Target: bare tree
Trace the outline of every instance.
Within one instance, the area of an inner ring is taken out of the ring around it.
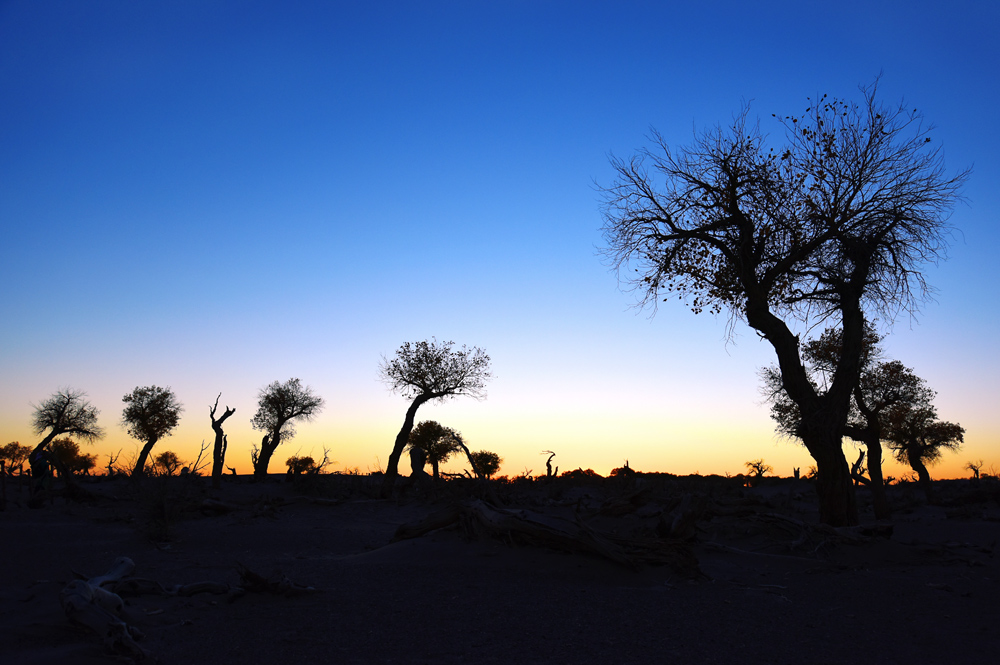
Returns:
[[[251,422],[254,429],[265,432],[260,447],[253,456],[254,476],[258,478],[266,477],[270,460],[281,441],[292,438],[295,433],[293,422],[299,420],[310,421],[320,412],[324,404],[324,400],[313,393],[311,388],[302,385],[298,378],[293,378],[283,383],[276,381],[261,389],[258,395],[258,409]]]
[[[558,476],[558,466],[555,467],[553,472],[552,459],[556,456],[555,452],[546,450],[540,453],[549,455],[546,461],[546,477],[550,478]]]
[[[221,392],[220,392],[215,401],[214,405],[210,407],[210,416],[212,428],[215,434],[213,453],[212,480],[212,487],[216,489],[220,489],[225,456],[228,445],[228,440],[223,430],[223,422],[235,413],[235,409],[232,409],[227,405],[223,414],[217,419],[216,414]]]
[[[973,474],[973,480],[977,481],[980,480],[980,474],[981,470],[984,465],[984,462],[981,458],[980,460],[968,462],[964,468],[972,472]]]
[[[841,442],[861,368],[866,311],[891,320],[900,312],[914,312],[929,294],[920,268],[946,253],[947,217],[969,172],[946,176],[940,151],[930,145],[929,129],[914,109],[879,103],[875,84],[862,89],[862,104],[826,98],[811,101],[803,116],[778,118],[785,130],[786,142],[773,150],[745,109],[727,129],[718,128],[697,137],[693,146],[672,152],[662,136],[654,134],[657,151],[645,150],[629,160],[612,159],[618,178],[606,191],[605,224],[606,253],[622,279],[638,293],[639,304],[652,306],[671,297],[686,300],[693,311],[729,312],[731,325],[742,320],[774,347],[784,390],[801,411],[801,439],[816,462],[821,521],[835,526],[858,523],[854,490]],[[828,390],[818,393],[804,366],[793,324],[815,325],[825,321],[841,330],[842,351]]]
[[[486,397],[485,385],[492,378],[489,356],[479,347],[454,349],[454,342],[448,341],[439,343],[433,338],[412,344],[408,342],[399,347],[391,360],[383,357],[379,367],[379,378],[393,391],[411,400],[387,464],[382,489],[383,496],[387,496],[391,491],[398,473],[398,463],[413,428],[416,413],[420,406],[431,400],[443,400],[460,396],[468,396],[478,400]]]
[[[157,442],[171,433],[178,423],[180,414],[183,410],[175,395],[170,388],[162,388],[154,385],[145,387],[137,387],[130,393],[125,395],[122,400],[125,404],[122,417],[122,423],[129,435],[144,443],[132,471],[132,477],[139,477],[144,474],[150,453]]]

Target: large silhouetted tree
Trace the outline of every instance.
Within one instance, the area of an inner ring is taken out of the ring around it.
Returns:
[[[801,411],[800,437],[816,462],[821,521],[833,525],[856,524],[858,517],[852,481],[841,443],[861,369],[866,311],[890,319],[901,311],[915,311],[928,294],[921,268],[946,253],[947,218],[968,172],[946,176],[940,151],[930,145],[929,128],[914,109],[879,103],[874,85],[862,89],[861,104],[826,98],[810,102],[803,116],[779,118],[785,130],[785,143],[773,148],[745,109],[727,129],[718,128],[698,136],[692,146],[671,151],[662,135],[654,135],[656,151],[646,150],[627,160],[612,159],[618,178],[605,192],[605,251],[622,279],[637,290],[640,304],[653,306],[672,297],[686,300],[693,311],[728,312],[732,322],[743,320],[774,347],[784,390]],[[793,327],[827,322],[840,330],[842,350],[828,389],[820,392],[810,380]]]
[[[292,438],[295,433],[293,422],[299,420],[309,421],[320,412],[324,404],[324,400],[313,393],[311,388],[302,385],[298,378],[293,378],[283,383],[276,381],[261,389],[258,395],[258,409],[251,421],[254,429],[265,432],[260,449],[254,461],[254,476],[258,478],[266,477],[270,460],[281,441]]]
[[[490,359],[483,349],[463,346],[459,349],[454,349],[454,341],[438,342],[433,339],[414,343],[403,343],[392,359],[383,358],[379,368],[380,379],[393,391],[411,400],[387,464],[382,490],[384,496],[390,493],[398,473],[398,463],[413,428],[416,412],[421,405],[435,399],[442,400],[459,396],[468,396],[477,399],[484,399],[486,382],[492,377],[490,369]]]
[[[175,395],[170,388],[162,388],[154,385],[145,387],[137,387],[130,393],[125,395],[122,399],[126,406],[123,410],[122,423],[129,435],[144,443],[132,471],[133,478],[143,476],[150,453],[157,442],[171,433],[178,423],[180,414],[183,410]]]
[[[211,423],[215,436],[213,450],[212,483],[212,488],[219,489],[221,486],[221,479],[223,471],[225,456],[228,445],[228,439],[224,432],[223,427],[224,421],[235,413],[235,409],[232,409],[227,405],[224,412],[220,417],[216,418],[217,409],[221,393],[217,397],[213,406],[210,407],[210,415]]]

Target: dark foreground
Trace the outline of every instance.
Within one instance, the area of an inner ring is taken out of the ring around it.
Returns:
[[[127,598],[126,620],[146,634],[140,643],[158,662],[248,665],[256,663],[839,663],[996,663],[1000,650],[999,486],[955,481],[939,485],[942,505],[924,505],[906,488],[892,488],[897,515],[890,525],[840,532],[815,528],[815,502],[808,482],[780,481],[749,490],[711,479],[638,479],[632,484],[593,480],[501,487],[497,493],[507,506],[582,521],[608,536],[658,539],[685,494],[699,507],[689,543],[699,569],[644,565],[638,571],[596,556],[527,545],[514,536],[496,539],[464,523],[408,540],[389,543],[400,524],[417,522],[438,508],[467,500],[475,489],[452,484],[428,497],[404,494],[391,501],[377,500],[368,478],[330,476],[305,483],[229,481],[221,492],[210,492],[202,479],[154,479],[139,490],[122,480],[84,485],[96,498],[82,503],[63,501],[31,511],[15,498],[0,515],[0,663],[122,663],[105,649],[96,635],[67,621],[58,594],[77,572],[89,578],[105,572],[117,556],[128,556],[137,564],[134,575],[167,585],[211,581],[237,586],[239,564],[264,576],[280,575],[316,590],[290,596],[251,592],[234,599],[205,593],[187,597],[145,595]],[[213,497],[225,505],[204,504]]]

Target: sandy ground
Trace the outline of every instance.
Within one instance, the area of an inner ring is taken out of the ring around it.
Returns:
[[[153,483],[138,491],[125,482],[95,482],[84,487],[100,498],[85,504],[58,499],[42,509],[29,510],[10,486],[7,507],[0,515],[0,663],[107,663],[125,660],[107,652],[95,634],[66,620],[58,594],[77,572],[88,577],[104,573],[119,555],[135,560],[135,576],[177,585],[211,580],[237,586],[239,563],[264,576],[281,575],[316,590],[291,597],[253,592],[237,598],[207,594],[183,597],[145,595],[127,598],[126,620],[146,634],[140,644],[162,663],[596,663],[995,663],[1000,657],[1000,567],[995,553],[1000,530],[999,487],[955,481],[942,489],[942,505],[921,504],[911,488],[895,489],[892,536],[838,535],[816,528],[815,502],[807,482],[784,481],[752,489],[691,481],[652,482],[633,511],[601,516],[601,507],[636,490],[609,483],[536,484],[498,493],[506,504],[541,514],[580,515],[604,533],[650,535],[683,493],[702,498],[707,506],[691,544],[701,573],[692,577],[668,566],[644,566],[636,571],[596,556],[518,544],[510,538],[471,537],[467,529],[452,527],[391,544],[396,528],[464,498],[458,490],[379,501],[366,478],[341,478],[307,486],[274,480],[254,485],[237,478],[213,493],[202,479]],[[215,498],[235,509],[215,515],[197,508],[205,498]]]

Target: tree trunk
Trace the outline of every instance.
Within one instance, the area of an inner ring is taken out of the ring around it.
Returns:
[[[933,487],[931,478],[929,472],[918,453],[912,447],[908,450],[907,457],[908,461],[911,467],[918,475],[919,483],[925,494],[928,502],[933,502]]]
[[[223,430],[223,424],[225,420],[235,413],[235,409],[231,409],[227,406],[222,416],[218,419],[214,418],[217,409],[219,398],[217,397],[215,404],[210,411],[211,422],[215,437],[213,451],[212,486],[215,490],[221,488],[221,477],[223,472],[225,455],[228,444],[228,442]]]
[[[420,394],[415,398],[406,411],[404,422],[395,440],[394,446],[388,460],[380,494],[382,498],[388,498],[391,494],[395,481],[398,476],[398,464],[413,428],[416,412],[421,405],[437,396],[432,394]]]
[[[147,460],[151,451],[158,439],[154,438],[146,442],[141,451],[131,474],[133,478],[138,478],[143,476]]]
[[[817,463],[817,489],[821,522],[834,527],[853,526],[859,524],[855,490],[848,463],[843,452],[839,430],[832,434],[827,428],[822,428],[816,433],[804,432],[803,441]]]
[[[881,520],[891,518],[891,510],[889,506],[881,465],[881,444],[877,435],[873,441],[865,441],[868,454],[868,468],[875,518]]]
[[[281,437],[280,426],[272,432],[262,443],[258,459],[254,469],[254,477],[258,479],[266,478],[271,457],[280,443]]]
[[[863,318],[859,306],[841,306],[843,316],[842,351],[833,383],[828,391],[820,396],[810,382],[799,352],[799,339],[784,322],[773,314],[763,293],[750,289],[747,293],[748,302],[745,311],[749,325],[765,336],[775,350],[785,392],[798,405],[801,414],[802,440],[817,464],[817,490],[820,506],[820,521],[831,526],[852,526],[858,523],[856,498],[849,466],[842,450],[842,434],[847,421],[851,396],[860,371],[861,338],[863,331]],[[749,274],[747,284],[755,283],[756,277]]]

